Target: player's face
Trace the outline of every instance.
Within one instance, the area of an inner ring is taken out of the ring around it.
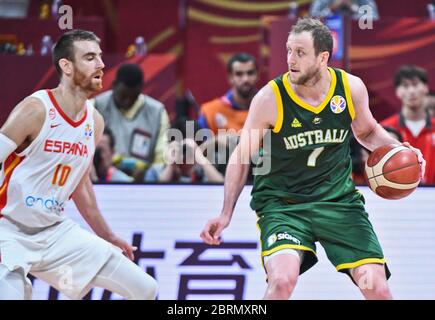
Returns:
[[[244,98],[248,98],[254,95],[256,91],[256,83],[258,79],[258,75],[256,67],[254,61],[249,61],[245,62],[235,61],[232,65],[232,71],[229,77],[229,81],[232,86],[237,92],[240,96]]]
[[[292,83],[298,85],[304,85],[311,80],[319,76],[321,63],[320,54],[316,57],[312,36],[310,32],[296,33],[298,34],[292,33],[290,34],[286,45],[287,49],[287,60],[289,71],[289,78]]]
[[[81,88],[85,91],[91,93],[97,92],[103,88],[102,77],[103,79],[103,69],[105,66],[102,60],[102,52],[98,43],[94,41],[76,41],[74,44],[73,79],[75,85]]]
[[[428,92],[428,86],[416,77],[411,79],[403,79],[400,84],[396,89],[396,94],[398,98],[402,101],[403,106],[411,108],[411,109],[422,108],[424,107],[425,98]]]

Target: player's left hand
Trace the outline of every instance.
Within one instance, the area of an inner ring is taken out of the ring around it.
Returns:
[[[421,168],[421,176],[423,179],[425,172],[426,162],[420,150],[411,146],[408,142],[403,142],[402,145],[409,148],[414,152],[415,152],[418,158],[418,160],[420,164]]]
[[[122,250],[123,254],[131,260],[133,261],[134,259],[134,254],[133,252],[137,250],[137,247],[135,247],[131,245],[122,239],[116,236],[115,236],[109,240],[114,245],[118,247]]]

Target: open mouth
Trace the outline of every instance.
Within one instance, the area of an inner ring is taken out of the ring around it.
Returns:
[[[93,77],[93,78],[98,80],[102,80],[103,74],[98,74]]]

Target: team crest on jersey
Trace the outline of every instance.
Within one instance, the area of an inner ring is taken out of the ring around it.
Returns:
[[[51,120],[54,120],[56,116],[56,112],[54,108],[50,108],[49,112],[49,116]]]
[[[92,137],[93,133],[93,132],[92,128],[90,124],[87,124],[85,128],[85,139],[88,140]]]
[[[336,95],[331,99],[330,103],[330,107],[333,113],[338,114],[342,112],[346,109],[346,103],[345,99],[341,96],[340,95]]]

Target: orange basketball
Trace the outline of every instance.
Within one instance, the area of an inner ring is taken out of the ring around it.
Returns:
[[[365,177],[371,190],[380,196],[386,199],[400,199],[410,194],[416,189],[419,184],[421,175],[420,166],[417,156],[412,150],[404,146],[394,144],[390,144],[379,147],[370,154],[365,167]]]

